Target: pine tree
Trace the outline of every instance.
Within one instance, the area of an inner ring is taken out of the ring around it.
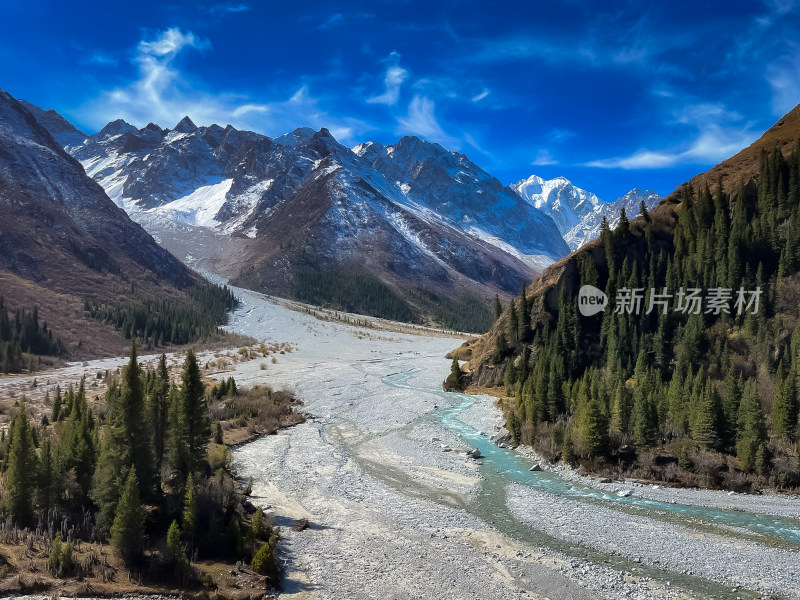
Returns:
[[[273,552],[273,544],[269,543],[264,543],[260,548],[253,558],[251,564],[251,568],[257,573],[267,576],[274,576],[275,572],[275,560]]]
[[[116,509],[116,515],[110,532],[111,536],[110,542],[116,554],[128,565],[135,563],[141,557],[144,546],[144,512],[140,501],[139,486],[134,467],[131,467]]]
[[[618,384],[615,389],[612,406],[610,425],[610,430],[617,434],[622,434],[627,433],[629,429],[630,409],[628,405],[627,396],[623,385]]]
[[[183,368],[181,398],[188,463],[189,472],[198,472],[207,461],[207,445],[210,435],[210,423],[200,371],[194,351],[190,349],[187,353]]]
[[[647,224],[651,224],[652,220],[648,211],[644,200],[642,200],[640,204],[639,211],[639,215],[644,219]]]
[[[518,341],[519,321],[517,314],[515,303],[513,297],[510,302],[509,310],[508,329],[508,339],[512,345],[516,346]]]
[[[738,426],[739,432],[736,443],[736,454],[743,472],[752,472],[756,467],[756,462],[758,454],[766,442],[766,429],[763,412],[754,383],[748,382],[744,390],[738,413]]]
[[[517,337],[521,342],[525,342],[528,338],[531,326],[531,307],[528,303],[527,298],[527,294],[525,281],[523,280],[521,284],[521,289],[519,306],[518,327]]]
[[[569,429],[564,432],[564,437],[561,450],[563,462],[568,465],[573,466],[576,464],[576,459],[572,437],[572,433]]]
[[[45,432],[41,443],[39,455],[39,469],[37,475],[36,490],[37,488],[37,503],[43,512],[47,513],[53,505],[56,499],[57,490],[55,482],[55,467],[53,458],[51,435]]]
[[[618,236],[620,240],[625,241],[630,233],[630,226],[626,211],[623,206],[620,213],[620,218],[616,228],[614,232],[616,236]]]
[[[129,364],[123,370],[119,397],[116,407],[119,412],[127,457],[126,464],[134,466],[140,485],[140,490],[145,498],[150,496],[154,473],[151,439],[147,427],[144,390],[142,384],[142,375],[138,362],[136,341],[134,337],[131,344]]]
[[[654,405],[651,396],[643,393],[638,393],[634,396],[634,400],[631,417],[633,428],[633,441],[637,451],[651,447],[656,443],[658,434],[657,413]]]
[[[719,395],[712,383],[708,382],[704,386],[702,393],[695,405],[691,428],[692,438],[697,442],[709,448],[714,449],[718,448],[721,441],[720,428],[720,415],[722,411]]]
[[[34,443],[24,397],[20,408],[12,423],[11,428],[7,470],[5,477],[5,498],[4,507],[19,528],[29,525],[32,521],[34,514],[33,502],[37,469],[37,462]]]
[[[772,407],[772,422],[774,435],[793,439],[798,418],[797,375],[793,368],[785,378],[781,367],[776,378],[775,391]]]
[[[190,548],[194,545],[197,529],[198,509],[194,486],[194,479],[192,474],[190,473],[187,479],[186,486],[186,491],[182,518],[184,538]]]
[[[168,467],[168,482],[173,489],[182,489],[188,472],[188,451],[186,439],[187,438],[180,389],[173,383],[168,391],[168,426],[166,434],[165,461]]]
[[[592,398],[581,413],[579,428],[584,450],[589,457],[600,457],[606,455],[608,448],[608,422],[597,400]]]
[[[450,373],[446,379],[444,388],[451,391],[461,390],[462,374],[457,357],[454,357],[452,360]]]
[[[498,295],[495,296],[493,303],[493,316],[495,323],[499,319],[502,313],[502,306]]]
[[[56,533],[56,537],[50,545],[50,553],[47,557],[47,569],[53,577],[58,577],[58,572],[61,566],[61,533]]]
[[[188,562],[185,549],[181,541],[181,531],[177,521],[173,520],[168,530],[166,541],[165,556],[165,562],[174,569],[176,577],[181,578],[184,574],[188,566]]]
[[[252,535],[256,540],[264,538],[268,532],[262,508],[259,507],[253,517],[251,524]]]
[[[56,386],[55,398],[54,398],[52,406],[52,422],[56,424],[60,418],[62,406],[62,398],[61,393],[60,386]]]
[[[99,456],[94,474],[92,487],[90,495],[98,506],[97,523],[101,529],[108,531],[113,523],[117,505],[124,482],[124,478],[130,468],[130,458],[129,449],[126,444],[126,436],[120,411],[116,410],[117,397],[119,392],[118,386],[112,386],[105,395],[110,408],[107,425],[103,428],[103,432]]]
[[[168,396],[170,383],[165,354],[162,353],[148,399],[148,412],[152,430],[154,463],[154,470],[157,482],[160,483],[160,476],[166,445],[168,422],[169,401]]]

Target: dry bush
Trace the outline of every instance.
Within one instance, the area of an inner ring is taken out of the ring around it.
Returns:
[[[293,410],[300,404],[291,392],[285,390],[275,391],[270,387],[256,386],[248,391],[240,391],[237,396],[224,399],[220,402],[212,404],[211,410],[216,420],[231,423],[238,427],[248,427],[253,433],[274,433],[280,428],[296,424],[304,421],[306,416]]]
[[[648,480],[659,479],[660,470],[657,466],[658,452],[653,448],[638,452],[636,464],[634,468],[635,477]]]
[[[538,423],[533,434],[537,442],[535,447],[537,451],[543,458],[549,462],[555,462],[559,459],[561,452],[561,444],[558,438],[560,437],[562,441],[564,433],[559,425],[554,426],[547,423]],[[523,425],[523,434],[523,438],[525,434],[525,425]]]
[[[726,466],[726,462],[723,455],[717,452],[702,449],[698,449],[692,456],[692,463],[697,474],[703,478],[705,487],[716,487],[719,483],[721,479],[721,472]]]

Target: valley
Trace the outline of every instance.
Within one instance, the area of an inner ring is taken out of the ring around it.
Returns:
[[[4,6],[0,92],[0,598],[104,600],[800,600],[800,45],[800,0],[692,3],[423,3],[99,2],[45,2]]]
[[[800,593],[795,566],[800,539],[800,520],[796,497],[748,495],[644,486],[629,482],[602,483],[561,468],[528,471],[539,460],[525,452],[499,448],[489,439],[502,429],[502,418],[491,397],[441,392],[441,381],[449,365],[443,355],[464,339],[374,319],[368,328],[346,324],[346,315],[320,319],[300,305],[233,288],[242,303],[231,316],[227,329],[269,346],[290,341],[291,352],[276,355],[278,360],[226,360],[208,374],[217,381],[233,375],[242,389],[262,384],[293,390],[311,416],[307,422],[235,448],[234,463],[242,482],[253,477],[253,503],[264,507],[284,532],[279,557],[286,570],[281,598],[435,597],[440,598],[720,598],[793,597]],[[80,364],[47,374],[46,381],[71,380],[125,363],[122,358]],[[0,394],[32,388],[30,376],[0,380]],[[311,526],[302,532],[291,531],[291,523],[305,517]],[[463,452],[478,447],[483,457],[475,461]],[[209,353],[200,362],[214,361]]]

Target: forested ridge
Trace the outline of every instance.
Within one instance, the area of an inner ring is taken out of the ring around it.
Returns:
[[[687,184],[678,193],[679,205],[674,230],[655,221],[642,206],[641,217],[630,223],[625,214],[613,232],[605,222],[599,244],[571,256],[572,274],[561,279],[557,306],[550,309],[524,293],[510,304],[496,325],[490,359],[513,401],[508,405],[507,424],[515,442],[532,445],[548,457],[601,470],[626,472],[663,481],[747,489],[764,485],[800,487],[800,468],[796,443],[800,434],[800,197],[800,144],[786,157],[778,150],[763,153],[757,180],[726,194],[721,183],[696,189]],[[606,293],[611,305],[595,316],[585,317],[578,312],[578,290],[585,285],[595,286]],[[697,289],[702,303],[698,311],[688,303],[689,291]],[[631,310],[631,298],[641,294],[639,315]]]
[[[488,307],[479,299],[472,296],[466,296],[458,300],[453,300],[422,287],[405,290],[406,298],[372,274],[355,271],[349,271],[341,267],[332,267],[326,270],[304,269],[297,272],[291,295],[294,299],[328,308],[410,323],[422,323],[429,319],[437,326],[453,331],[482,333],[487,331],[491,324],[491,315]]]
[[[188,302],[161,298],[143,297],[135,298],[125,302],[103,302],[95,300],[84,302],[84,311],[89,317],[97,319],[109,324],[123,333],[127,339],[139,338],[149,347],[162,347],[166,344],[182,345],[191,343],[217,333],[219,325],[224,324],[227,318],[227,313],[235,308],[237,299],[227,286],[220,286],[208,283],[204,285],[191,287],[185,290],[189,298]]]

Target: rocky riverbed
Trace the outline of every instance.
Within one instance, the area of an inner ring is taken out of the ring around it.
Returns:
[[[266,379],[272,386],[290,386],[315,418],[304,424],[238,448],[235,461],[243,478],[253,476],[255,500],[267,507],[281,525],[306,517],[313,527],[300,533],[284,529],[283,556],[287,570],[285,598],[646,598],[800,596],[797,547],[780,536],[694,516],[613,503],[620,489],[667,504],[752,511],[754,519],[769,515],[787,518],[789,526],[797,526],[798,501],[791,498],[661,489],[617,483],[605,484],[568,472],[547,472],[572,492],[533,488],[489,449],[483,459],[468,458],[464,452],[492,436],[502,423],[490,397],[469,398],[441,392],[441,381],[450,368],[444,354],[461,343],[459,338],[355,328],[287,310],[253,294],[239,290],[245,304],[231,323],[232,330],[269,341],[293,341],[297,349],[263,371],[254,363],[237,364],[235,378],[247,386]],[[584,488],[599,493],[601,499],[581,495]],[[515,452],[513,461],[534,462]]]

